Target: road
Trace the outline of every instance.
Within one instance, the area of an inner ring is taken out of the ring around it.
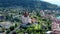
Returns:
[[[14,30],[9,33],[10,34],[11,34],[18,29],[19,29],[20,25],[19,26],[14,29]]]

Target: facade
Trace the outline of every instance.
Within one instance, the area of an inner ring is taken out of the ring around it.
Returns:
[[[2,27],[0,27],[0,34],[6,34],[6,32],[2,31]]]
[[[9,27],[13,25],[12,23],[8,21],[9,22],[0,22],[0,24],[6,28],[7,29],[11,28]]]
[[[45,16],[45,14],[43,10],[40,11],[41,16]]]
[[[60,34],[60,19],[54,19],[52,22],[52,30],[54,34]]]
[[[4,20],[4,16],[0,14],[0,21]]]
[[[6,32],[2,32],[4,33],[0,33],[1,34],[6,34]]]

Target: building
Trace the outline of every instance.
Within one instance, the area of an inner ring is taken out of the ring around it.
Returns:
[[[0,34],[5,34],[7,33],[2,30],[2,26],[0,24]]]
[[[45,16],[45,14],[43,10],[40,11],[41,16]]]
[[[13,25],[11,22],[8,21],[6,22],[0,22],[1,25],[7,29],[11,28],[9,27]]]
[[[60,19],[56,19],[56,17],[52,22],[52,30],[54,34],[60,34]]]
[[[1,14],[0,15],[0,21],[3,21],[4,20],[4,16]]]

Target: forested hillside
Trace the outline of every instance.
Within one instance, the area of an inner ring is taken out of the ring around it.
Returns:
[[[18,7],[19,6],[23,8],[32,9],[36,9],[36,8],[40,9],[44,9],[55,10],[58,8],[59,10],[59,7],[57,5],[51,4],[47,2],[42,1],[38,1],[34,0],[36,1],[32,0],[0,0],[0,7]]]

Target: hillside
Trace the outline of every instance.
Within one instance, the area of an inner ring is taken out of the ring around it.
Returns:
[[[0,0],[0,7],[14,7],[21,6],[23,8],[34,9],[38,8],[39,9],[45,9],[54,10],[59,6],[52,4],[46,2],[40,1],[28,0]]]

